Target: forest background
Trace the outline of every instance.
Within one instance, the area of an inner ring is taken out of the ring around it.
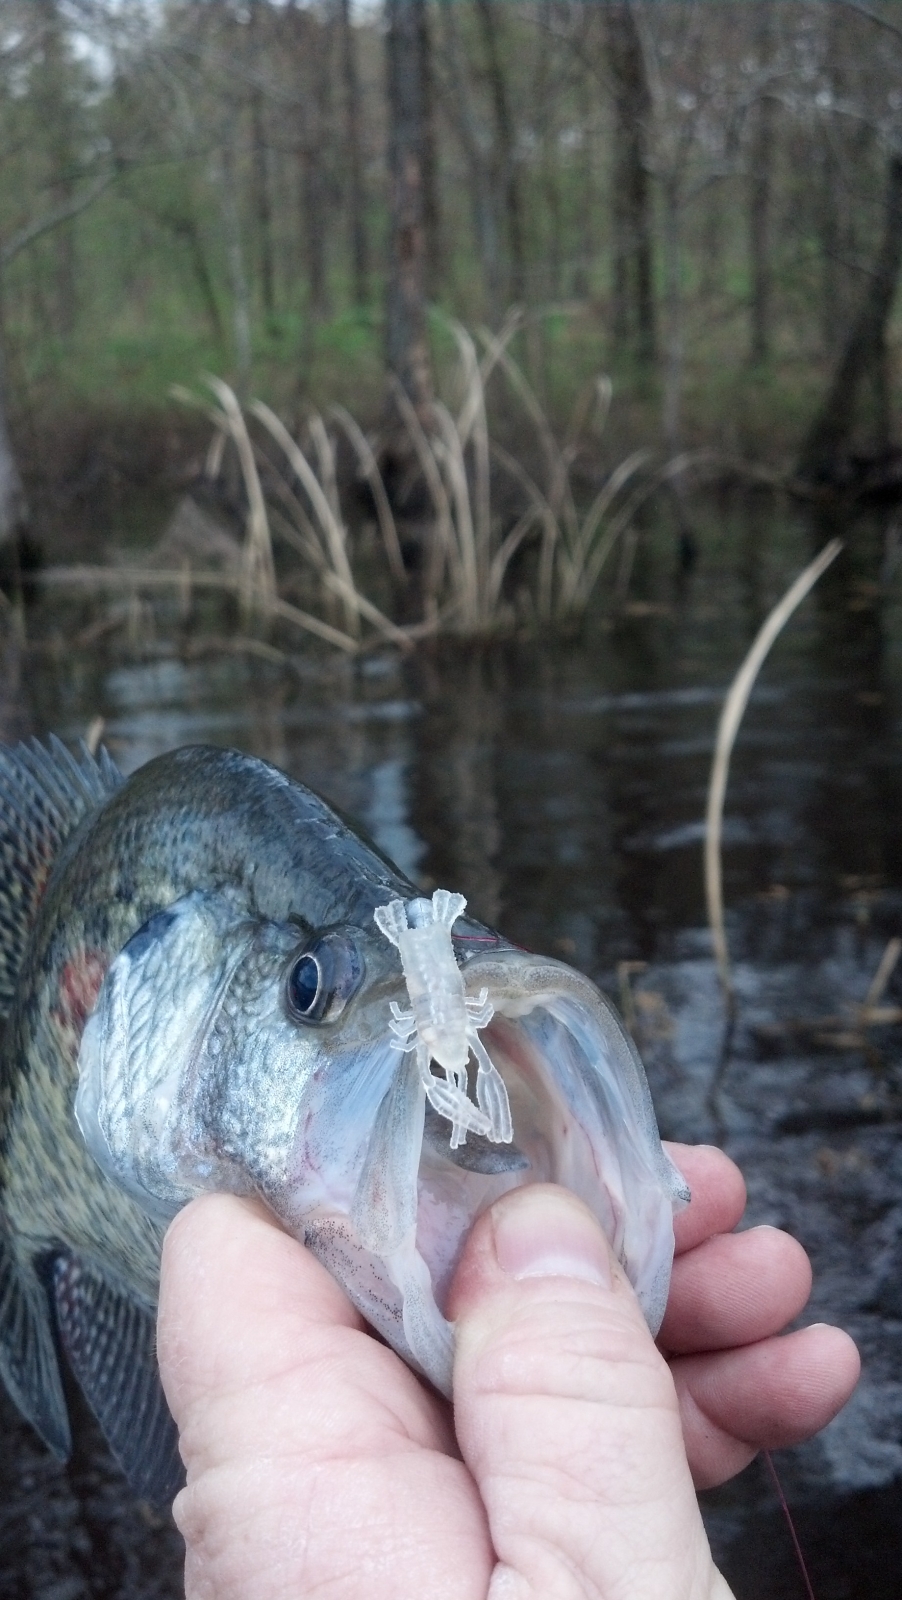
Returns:
[[[310,404],[344,403],[366,428],[385,423],[387,363],[416,405],[420,381],[441,389],[456,348],[447,320],[498,330],[514,306],[521,320],[509,348],[559,431],[599,372],[613,379],[608,465],[639,444],[672,451],[702,446],[782,472],[806,463],[828,478],[832,462],[891,451],[899,394],[899,324],[891,315],[902,244],[902,6],[892,0],[533,0],[310,0],[0,0],[0,303],[9,439],[32,507],[47,490],[110,471],[154,476],[189,426],[169,391],[216,372],[242,396],[260,395],[294,427]],[[428,371],[417,373],[397,296],[412,250],[421,280]],[[399,213],[398,164],[413,180],[413,232]],[[832,399],[832,434],[811,455]]]

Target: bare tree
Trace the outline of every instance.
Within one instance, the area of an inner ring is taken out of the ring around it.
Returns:
[[[430,425],[433,384],[426,318],[427,274],[426,216],[424,186],[428,160],[426,85],[428,76],[424,53],[427,36],[422,15],[427,0],[386,0],[386,57],[389,128],[390,230],[386,333],[386,355],[389,371],[396,377],[424,423]]]
[[[369,247],[366,212],[366,197],[363,173],[362,111],[361,92],[350,0],[338,0],[344,99],[345,133],[347,148],[349,209],[354,292],[356,304],[363,307],[368,301]]]
[[[256,227],[255,231],[259,262],[262,303],[265,317],[270,320],[275,312],[275,293],[272,216],[266,123],[266,98],[260,71],[260,67],[265,56],[266,40],[260,37],[265,21],[262,11],[262,0],[253,0],[250,16],[255,35],[254,76],[250,90],[253,181],[252,188]]]
[[[510,104],[504,62],[503,32],[500,17],[501,7],[497,0],[475,0],[486,58],[486,66],[495,124],[496,184],[503,199],[509,257],[508,298],[521,301],[526,294],[526,273],[523,210],[517,161],[516,132]]]
[[[627,0],[617,0],[607,11],[607,42],[609,67],[613,88],[614,123],[612,176],[613,294],[613,331],[616,345],[648,365],[654,360],[656,349],[656,319],[653,282],[654,272],[653,248],[654,230],[648,144],[652,102],[642,42],[631,3]]]
[[[456,0],[439,0],[447,82],[446,111],[463,149],[468,175],[467,191],[472,213],[474,234],[490,321],[493,326],[500,324],[504,299],[503,276],[489,136],[477,109],[459,26],[460,8]]]
[[[51,194],[54,205],[62,211],[73,201],[77,160],[74,149],[71,90],[67,65],[67,44],[64,23],[56,0],[35,0],[40,21],[42,40],[40,69],[36,75],[36,88],[49,141],[49,152],[52,165]],[[55,232],[56,262],[56,313],[60,332],[68,336],[73,332],[76,318],[76,288],[75,241],[72,228],[64,223]]]
[[[328,196],[331,93],[332,17],[298,6],[290,15],[293,26],[293,66],[297,75],[296,116],[301,173],[301,210],[307,281],[307,337],[308,347],[313,328],[331,313],[331,299],[328,272],[329,205]]]
[[[750,322],[750,358],[753,363],[762,363],[770,356],[772,341],[772,191],[777,101],[766,85],[752,110],[752,134],[750,146],[749,197],[749,248],[751,273]],[[756,10],[755,25],[759,72],[766,75],[769,65],[773,28],[772,0],[759,0]]]
[[[28,515],[23,486],[11,442],[7,421],[5,370],[2,349],[0,347],[0,545],[12,537],[26,524]]]
[[[842,476],[842,457],[857,421],[856,408],[863,385],[870,380],[878,395],[877,445],[885,448],[889,429],[887,393],[887,326],[902,265],[902,155],[891,153],[887,166],[883,237],[855,318],[852,323],[825,398],[806,436],[799,461],[798,474],[806,480],[827,481]]]

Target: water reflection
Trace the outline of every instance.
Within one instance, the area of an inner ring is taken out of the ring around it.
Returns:
[[[410,761],[394,756],[375,765],[371,773],[371,792],[368,804],[361,813],[362,819],[375,843],[413,882],[417,881],[422,860],[427,850],[426,844],[413,829],[408,819],[411,811],[410,780]]]

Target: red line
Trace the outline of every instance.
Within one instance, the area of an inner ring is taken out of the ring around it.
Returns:
[[[800,1570],[802,1575],[809,1600],[816,1600],[804,1557],[785,1495],[770,1452],[765,1450],[762,1454],[772,1479],[789,1529]]]

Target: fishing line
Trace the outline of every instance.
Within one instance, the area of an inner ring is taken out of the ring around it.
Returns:
[[[787,1523],[809,1600],[817,1600],[814,1591],[789,1507],[770,1452],[765,1449],[762,1454],[770,1474]]]

